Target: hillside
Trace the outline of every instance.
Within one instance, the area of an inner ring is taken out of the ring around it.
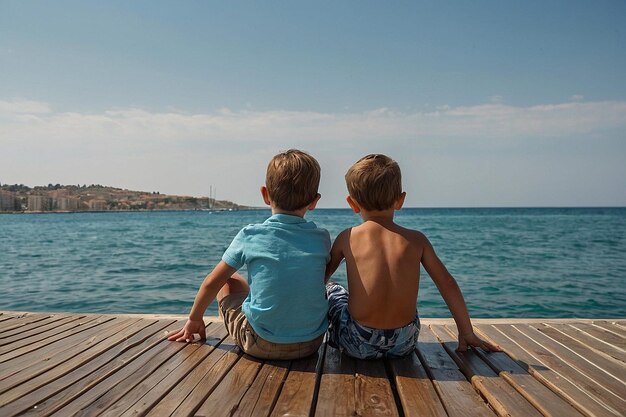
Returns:
[[[0,211],[116,211],[153,210],[237,210],[250,208],[228,201],[215,199],[207,197],[200,197],[168,195],[155,192],[135,191],[107,186],[97,185],[54,185],[29,187],[22,184],[8,185],[0,185]]]

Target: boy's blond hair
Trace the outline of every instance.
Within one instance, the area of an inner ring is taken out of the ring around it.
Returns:
[[[345,176],[347,187],[351,198],[357,202],[362,209],[370,211],[376,211],[385,210],[392,208],[402,193],[401,178],[401,172],[399,166],[393,159],[381,154],[371,154],[362,158],[353,165],[349,169]]]
[[[288,211],[292,211],[300,209],[312,203],[317,196],[320,179],[320,167],[318,162],[313,157],[306,153],[295,149],[291,149],[274,156],[268,165],[266,176],[266,185],[270,199],[274,203],[277,208]]]

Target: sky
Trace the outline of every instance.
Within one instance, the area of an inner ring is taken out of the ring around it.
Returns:
[[[404,1],[228,1],[0,1],[0,184],[95,184],[181,195],[208,196],[213,188],[218,198],[253,206],[263,206],[259,191],[269,159],[280,151],[296,147],[315,155],[322,168],[320,207],[347,207],[344,174],[352,163],[368,153],[385,153],[400,163],[408,207],[626,206],[626,1],[494,1],[450,2]]]

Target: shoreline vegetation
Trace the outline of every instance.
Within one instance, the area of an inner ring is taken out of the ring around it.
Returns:
[[[218,200],[213,197],[197,197],[162,194],[158,192],[135,191],[96,184],[88,185],[53,185],[29,187],[22,184],[0,184],[0,213],[60,213],[93,212],[175,211],[228,211],[256,209],[256,207],[243,206],[227,200]]]

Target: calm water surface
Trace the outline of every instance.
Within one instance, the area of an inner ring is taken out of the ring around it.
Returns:
[[[188,313],[201,280],[219,260],[223,252],[240,228],[246,224],[264,221],[271,213],[267,210],[218,213],[196,212],[93,213],[0,215],[0,310],[139,313]],[[459,283],[473,317],[626,317],[626,208],[555,208],[551,209],[402,209],[395,220],[401,225],[423,231],[430,239],[439,255]],[[361,221],[349,210],[323,209],[308,213],[307,218],[330,231],[333,238],[343,229]],[[429,277],[423,270],[418,307],[423,317],[449,317],[448,310]],[[342,266],[332,279],[345,283],[345,271]],[[208,314],[217,314],[214,304],[209,307]]]

